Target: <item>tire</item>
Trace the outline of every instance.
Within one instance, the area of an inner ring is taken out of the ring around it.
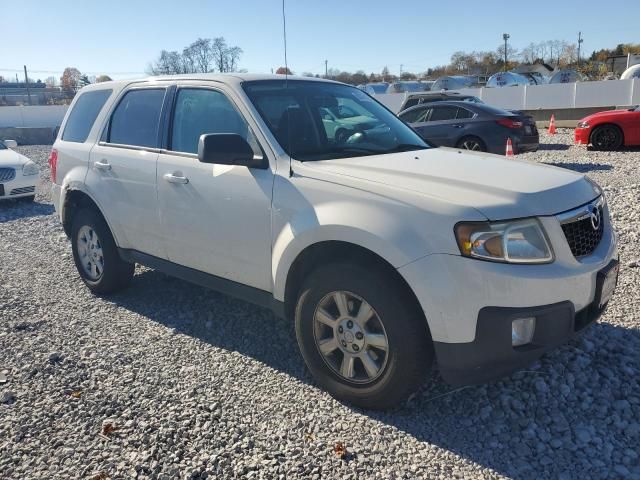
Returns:
[[[618,126],[610,124],[596,126],[590,136],[590,142],[594,150],[604,151],[617,150],[623,145],[623,134]]]
[[[459,140],[455,148],[465,149],[469,150],[476,151],[486,152],[487,150],[485,143],[479,138],[474,136],[467,136]]]
[[[337,263],[323,266],[314,271],[304,282],[295,310],[295,327],[298,344],[306,364],[320,386],[336,398],[367,409],[386,409],[396,406],[419,388],[433,363],[433,346],[424,317],[413,296],[403,288],[399,282],[391,279],[388,273],[350,263]],[[369,322],[358,320],[357,315],[365,304],[373,308]],[[343,308],[349,309],[349,315],[338,315],[337,296],[343,296]],[[345,358],[357,356],[347,368],[343,370]],[[332,327],[325,325],[327,315],[333,320]],[[320,345],[328,346],[326,354],[320,353]],[[367,362],[369,369],[365,368],[365,356],[374,363]],[[387,349],[379,349],[386,339]]]
[[[73,218],[71,233],[72,250],[75,263],[81,278],[91,291],[97,294],[109,294],[125,288],[130,282],[134,274],[135,264],[126,262],[120,257],[114,240],[109,228],[101,214],[96,209],[82,209]]]

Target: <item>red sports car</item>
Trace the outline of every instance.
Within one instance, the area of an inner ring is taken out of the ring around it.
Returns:
[[[635,107],[627,110],[612,110],[595,113],[582,119],[575,130],[575,143],[580,144],[591,144],[594,149],[599,150],[615,150],[623,146],[640,146],[640,106]]]

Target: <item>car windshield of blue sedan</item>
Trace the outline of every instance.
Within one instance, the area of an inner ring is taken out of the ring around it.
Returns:
[[[298,160],[309,161],[362,156],[425,149],[431,147],[393,114],[368,95],[357,88],[333,83],[296,80],[245,81],[243,88],[274,136],[287,154]]]

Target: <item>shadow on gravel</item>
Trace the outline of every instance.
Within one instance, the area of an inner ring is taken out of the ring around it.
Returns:
[[[0,223],[31,217],[50,215],[54,213],[54,208],[52,204],[33,202],[28,202],[24,200],[17,199],[15,200],[4,200],[0,201]]]
[[[425,387],[403,407],[391,412],[353,410],[403,431],[420,441],[438,446],[511,478],[619,478],[640,470],[637,449],[640,439],[640,331],[599,323],[590,328],[583,337],[547,355],[530,367],[498,382],[471,387],[453,388],[443,383],[435,372]],[[136,275],[131,289],[109,298],[114,303],[218,348],[239,352],[308,384],[314,383],[305,368],[297,347],[292,323],[278,318],[269,311],[149,270]],[[365,456],[368,451],[353,452]]]
[[[571,145],[563,144],[544,144],[540,143],[538,149],[540,151],[565,151],[569,149]]]
[[[560,162],[556,163],[550,162],[543,162],[544,164],[573,170],[582,173],[593,171],[608,171],[614,168],[612,165],[596,163],[588,163],[566,162]]]

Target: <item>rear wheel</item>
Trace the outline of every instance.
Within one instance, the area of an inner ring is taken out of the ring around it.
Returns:
[[[335,397],[365,408],[383,409],[392,407],[405,399],[420,386],[433,361],[433,349],[424,318],[412,298],[396,281],[390,280],[387,274],[349,263],[337,263],[319,268],[306,279],[297,303],[295,318],[297,339],[306,364],[320,385]]]
[[[93,209],[83,209],[76,214],[73,220],[71,235],[73,257],[79,273],[85,284],[95,293],[105,294],[114,292],[125,288],[129,283],[133,276],[135,265],[124,261],[120,257],[115,242],[108,226],[100,213]]]
[[[469,136],[461,139],[457,144],[457,148],[470,150],[473,151],[480,151],[485,152],[487,151],[486,147],[484,143],[480,138],[473,136]]]
[[[600,125],[602,126],[595,127],[590,136],[590,142],[595,150],[615,150],[621,147],[623,140],[622,130],[615,125]]]

